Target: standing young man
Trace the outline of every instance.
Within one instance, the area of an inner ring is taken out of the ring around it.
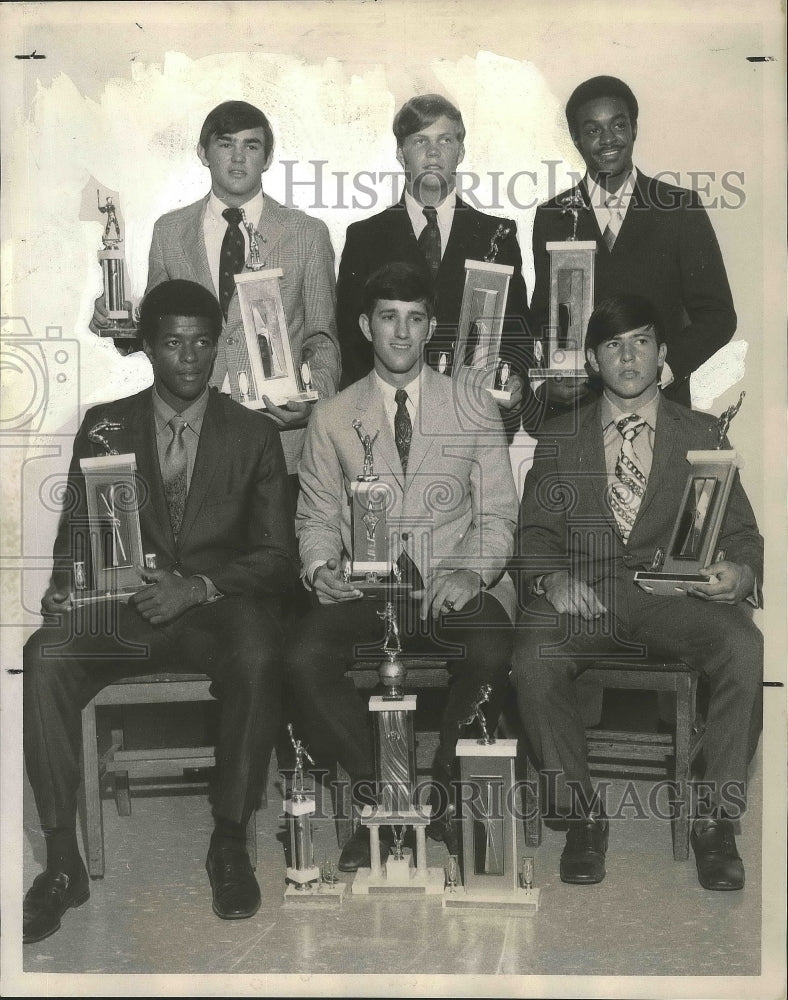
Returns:
[[[269,420],[207,387],[223,322],[219,304],[207,290],[192,281],[174,280],[157,285],[142,301],[139,327],[153,370],[154,386],[133,396],[89,409],[75,440],[65,507],[55,541],[53,577],[41,603],[43,612],[60,620],[36,631],[24,648],[24,758],[46,840],[47,864],[24,899],[24,941],[37,942],[58,930],[63,913],[89,899],[89,884],[76,839],[77,792],[80,781],[81,709],[106,685],[125,676],[176,670],[210,674],[221,708],[211,797],[215,826],[206,862],[216,915],[226,919],[250,917],[260,906],[260,894],[246,850],[245,827],[258,802],[280,717],[281,686],[282,606],[296,577],[295,542],[287,498],[288,484],[279,436]],[[158,568],[141,570],[146,584],[126,602],[71,609],[72,561],[89,558],[86,485],[79,461],[94,455],[90,433],[98,424],[117,452],[136,455],[142,551],[155,554]]]

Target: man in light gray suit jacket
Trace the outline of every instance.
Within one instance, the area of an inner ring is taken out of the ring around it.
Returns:
[[[305,584],[313,590],[314,606],[290,640],[284,672],[313,754],[322,763],[341,762],[355,783],[372,777],[373,763],[366,706],[344,673],[354,656],[380,660],[384,631],[378,614],[382,604],[366,599],[342,573],[342,559],[351,553],[350,485],[362,470],[365,455],[354,422],[374,440],[374,467],[381,483],[391,487],[394,499],[386,518],[390,537],[398,540],[390,555],[414,586],[412,599],[402,599],[398,616],[404,652],[432,651],[448,662],[452,677],[434,768],[435,788],[445,793],[451,779],[459,720],[467,716],[482,683],[494,689],[487,708],[494,727],[510,663],[515,588],[505,570],[512,552],[518,502],[498,407],[485,391],[438,374],[424,364],[424,348],[435,327],[431,288],[424,275],[410,264],[392,262],[368,278],[360,324],[374,351],[374,371],[332,399],[318,403],[309,425],[300,468],[301,488],[296,525]],[[347,872],[369,864],[369,842],[361,827],[343,850],[339,868]],[[451,825],[445,822],[431,831],[449,840]]]
[[[234,399],[241,401],[236,372],[246,366],[248,357],[239,304],[231,272],[227,284],[230,294],[223,295],[222,259],[223,241],[231,223],[222,214],[228,209],[242,209],[247,222],[255,224],[263,268],[282,268],[280,287],[295,364],[309,359],[314,385],[322,398],[335,394],[340,378],[340,356],[336,332],[334,256],[326,224],[297,210],[285,208],[263,192],[261,178],[272,162],[274,139],[270,124],[262,111],[242,101],[227,101],[212,110],[203,124],[197,149],[198,156],[211,175],[211,193],[195,203],[162,216],[154,225],[150,254],[147,291],[166,280],[185,279],[198,282],[218,297],[226,315],[210,385],[229,391]],[[288,469],[294,481],[311,405],[293,401],[280,408],[269,401],[266,412],[279,428]],[[97,299],[92,326],[95,331],[108,323],[103,298]],[[244,260],[248,258],[249,234],[241,224]]]

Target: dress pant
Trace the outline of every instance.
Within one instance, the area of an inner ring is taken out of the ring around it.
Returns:
[[[584,622],[580,617],[558,614],[544,597],[536,598],[517,618],[512,674],[519,712],[529,742],[543,769],[558,772],[554,806],[561,812],[568,811],[572,796],[566,782],[575,782],[587,798],[592,790],[587,761],[585,730],[574,679],[597,658],[614,656],[623,666],[635,668],[647,657],[682,661],[708,678],[709,700],[703,747],[712,808],[726,809],[726,804],[744,802],[748,767],[758,743],[762,725],[763,636],[743,607],[685,597],[661,597],[645,593],[629,581],[623,582],[603,602],[610,613],[593,622]]]
[[[316,762],[330,767],[338,760],[354,781],[373,778],[374,770],[369,714],[365,701],[344,673],[357,660],[383,661],[384,624],[378,613],[382,611],[383,603],[369,599],[322,605],[315,598],[312,610],[298,622],[298,629],[290,635],[285,652],[285,685],[292,708],[302,727],[302,736]],[[446,661],[450,674],[448,698],[441,722],[440,741],[434,764],[449,774],[453,769],[456,741],[461,735],[459,721],[468,717],[482,684],[490,684],[493,692],[484,712],[492,728],[496,724],[510,667],[513,628],[505,611],[496,599],[483,592],[460,612],[441,614],[437,622],[420,623],[418,602],[405,597],[398,604],[398,619],[403,655],[432,654],[439,663]]]
[[[191,609],[166,626],[151,626],[128,604],[108,602],[62,614],[59,625],[43,627],[33,634],[24,647],[24,749],[26,766],[43,829],[74,826],[80,777],[81,710],[105,685],[124,677],[161,672],[203,672],[212,678],[212,692],[219,700],[219,727],[211,798],[214,815],[245,825],[258,803],[281,713],[281,665],[282,631],[277,602],[228,597]]]

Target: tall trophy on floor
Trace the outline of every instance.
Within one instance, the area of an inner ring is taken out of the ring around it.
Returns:
[[[378,805],[363,807],[360,824],[369,828],[371,868],[359,868],[353,883],[353,895],[386,894],[398,896],[440,896],[443,891],[444,875],[441,869],[427,867],[426,848],[426,831],[431,815],[431,805],[415,805],[416,766],[414,724],[416,697],[404,692],[405,670],[400,658],[401,648],[395,604],[390,600],[379,615],[385,623],[384,658],[378,672],[386,693],[370,697],[369,708],[373,718]],[[391,827],[394,846],[392,854],[383,866],[380,861],[380,826]],[[403,845],[408,827],[415,831],[416,849],[415,867],[411,849]]]
[[[741,392],[737,403],[727,408],[718,419],[716,449],[688,451],[686,458],[691,468],[671,535],[666,547],[657,547],[649,570],[636,572],[634,581],[644,591],[662,596],[683,596],[695,584],[708,582],[709,578],[698,571],[706,565],[725,559],[724,552],[717,550],[717,543],[737,470],[744,463],[735,449],[724,446],[729,425],[741,406],[746,392]]]
[[[464,885],[460,885],[457,865],[450,863],[443,898],[443,908],[475,908],[497,909],[513,915],[527,915],[538,910],[540,890],[533,887],[533,858],[526,858],[518,865],[517,855],[514,763],[517,751],[517,739],[497,739],[489,733],[483,710],[491,695],[490,686],[483,684],[467,718],[460,723],[461,728],[477,725],[480,733],[476,739],[464,738],[457,741],[457,754],[460,759],[461,785],[464,791],[461,817]]]
[[[583,348],[585,333],[594,305],[594,263],[597,246],[595,241],[577,241],[578,216],[580,212],[588,209],[581,193],[568,194],[562,201],[563,213],[572,217],[572,229],[566,240],[546,242],[546,247],[550,260],[550,284],[547,341],[537,340],[535,351],[539,366],[529,369],[528,374],[532,388],[536,389],[546,378],[587,378]]]
[[[103,206],[97,190],[98,211],[107,217],[102,237],[102,247],[98,252],[98,257],[102,270],[104,297],[108,320],[108,324],[99,330],[99,335],[113,339],[119,349],[133,349],[139,336],[138,330],[131,311],[127,306],[125,294],[125,256],[122,248],[123,240],[115,206],[111,197],[107,196]]]

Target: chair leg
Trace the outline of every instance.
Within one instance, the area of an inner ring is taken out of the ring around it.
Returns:
[[[692,711],[692,686],[695,680],[689,673],[683,673],[677,676],[676,685],[675,775],[675,780],[679,790],[677,803],[678,813],[674,819],[673,838],[673,849],[674,859],[678,861],[686,860],[689,855],[690,810],[691,798],[690,769],[690,746],[693,722]]]
[[[98,753],[95,702],[91,701],[82,711],[82,766],[86,813],[85,851],[88,871],[91,878],[102,878],[105,872],[105,862],[103,836],[103,824],[99,782],[100,778]]]
[[[526,789],[523,801],[525,812],[525,840],[528,847],[539,847],[542,839],[542,825],[540,797],[539,793],[540,783],[540,776],[530,757],[526,757]]]

